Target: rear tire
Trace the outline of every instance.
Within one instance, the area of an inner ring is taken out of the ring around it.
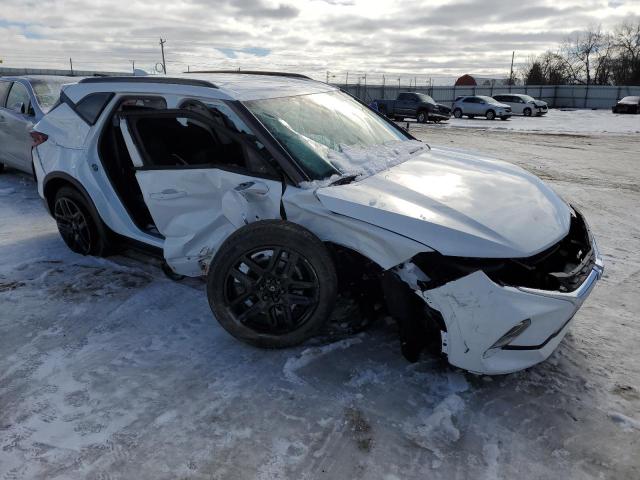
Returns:
[[[0,163],[0,173],[2,173],[3,172],[5,167],[3,163]]]
[[[53,206],[53,214],[57,224],[59,232],[67,247],[76,253],[83,255],[105,256],[108,250],[103,228],[100,220],[94,217],[85,199],[76,189],[66,186],[59,189],[56,193]]]
[[[266,348],[282,348],[297,345],[312,337],[329,318],[336,300],[337,290],[337,276],[331,256],[323,243],[309,231],[293,223],[279,220],[266,220],[249,224],[234,232],[222,245],[211,263],[207,280],[207,291],[210,307],[215,317],[225,330],[238,339],[255,346]]]
[[[496,115],[494,110],[488,110],[485,115],[487,120],[494,120]]]
[[[456,108],[453,112],[453,116],[458,119],[462,118],[463,114],[462,110],[460,108]]]

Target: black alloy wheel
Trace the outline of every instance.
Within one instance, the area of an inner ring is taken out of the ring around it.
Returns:
[[[237,338],[253,345],[269,348],[281,348],[299,344],[314,335],[327,321],[335,304],[337,292],[337,277],[331,256],[325,245],[309,231],[294,223],[278,220],[265,220],[246,225],[232,234],[219,249],[209,269],[207,284],[207,292],[210,306],[217,320],[231,334]]]
[[[60,235],[72,251],[84,255],[90,254],[92,250],[92,241],[94,241],[87,217],[80,207],[73,199],[66,197],[60,197],[56,199],[54,210],[54,215]]]
[[[230,268],[224,283],[224,298],[235,321],[248,327],[256,332],[280,335],[291,333],[303,326],[317,308],[319,288],[318,276],[308,261],[295,251],[278,246],[270,246],[245,253]]]
[[[108,233],[97,214],[93,214],[87,199],[77,190],[69,186],[64,186],[57,191],[53,200],[52,211],[60,234],[66,245],[73,251],[83,255],[106,256],[112,252],[112,247],[108,240]]]

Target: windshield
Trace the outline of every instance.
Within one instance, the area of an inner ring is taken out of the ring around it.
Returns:
[[[526,95],[520,95],[520,99],[521,98],[526,102],[530,102],[534,101],[534,98],[530,96]]]
[[[623,102],[627,102],[636,103],[640,101],[640,97],[636,96],[626,96],[628,97],[624,97],[621,101]]]
[[[47,113],[57,101],[60,95],[60,91],[63,84],[70,83],[70,80],[66,78],[62,79],[32,79],[30,82],[40,107],[43,113]]]
[[[436,103],[433,99],[433,98],[428,95],[424,94],[417,94],[422,101],[428,103],[434,104]]]
[[[498,101],[491,97],[485,96],[478,96],[476,97],[483,100],[487,103],[488,103],[492,104],[499,103]]]
[[[301,166],[312,180],[322,180],[336,174],[340,175],[362,171],[367,167],[350,153],[355,149],[362,149],[409,140],[400,130],[396,129],[369,109],[342,92],[331,92],[278,98],[257,100],[245,102],[247,107]]]

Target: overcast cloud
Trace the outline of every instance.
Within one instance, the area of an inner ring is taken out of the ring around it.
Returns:
[[[420,82],[431,76],[439,83],[464,73],[507,75],[512,51],[516,50],[516,62],[524,62],[528,56],[553,48],[571,32],[596,24],[608,29],[626,19],[637,20],[640,14],[640,0],[539,0],[523,1],[483,0],[378,2],[362,0],[93,0],[0,0],[0,57],[3,66],[66,68],[72,56],[75,68],[123,71],[131,68],[131,60],[136,60],[136,66],[151,71],[160,59],[159,36],[167,39],[165,49],[168,73],[199,69],[228,68],[284,70],[306,73],[323,80],[329,70],[336,81],[343,81],[348,70],[351,82],[366,72],[371,80],[385,72],[390,78],[420,76]]]

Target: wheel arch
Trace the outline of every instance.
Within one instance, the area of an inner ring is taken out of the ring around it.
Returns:
[[[53,204],[56,192],[61,188],[65,186],[69,186],[77,190],[83,197],[92,210],[92,213],[99,217],[93,201],[86,190],[79,181],[70,175],[64,172],[53,172],[46,175],[43,184],[43,191],[45,202],[50,214],[53,215]]]

